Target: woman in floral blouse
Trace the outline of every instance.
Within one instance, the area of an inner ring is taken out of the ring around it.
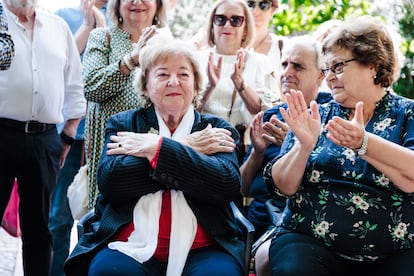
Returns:
[[[85,89],[85,96],[88,101],[88,108],[85,126],[86,153],[88,166],[89,188],[89,208],[93,208],[97,197],[96,171],[98,162],[101,155],[104,139],[104,132],[109,116],[122,111],[139,107],[141,103],[133,86],[133,81],[135,77],[136,67],[139,71],[139,62],[138,57],[141,47],[157,32],[170,33],[167,27],[167,11],[166,0],[148,0],[144,1],[122,0],[109,0],[107,14],[114,25],[110,28],[97,28],[90,33],[83,60],[83,77]]]
[[[293,91],[287,96],[288,110],[282,110],[283,117],[291,129],[282,145],[281,154],[267,165],[264,173],[269,192],[284,195],[289,199],[281,231],[272,241],[270,255],[272,275],[411,275],[414,262],[414,168],[414,101],[387,92],[392,83],[395,58],[392,40],[380,20],[370,17],[361,17],[345,23],[328,36],[323,45],[323,53],[326,58],[326,80],[332,91],[334,100],[319,107],[313,101],[309,112],[301,92]]]

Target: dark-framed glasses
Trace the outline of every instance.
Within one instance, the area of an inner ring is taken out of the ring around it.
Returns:
[[[322,69],[323,74],[326,76],[329,72],[330,71],[335,74],[341,74],[343,71],[346,64],[348,63],[356,60],[356,58],[353,58],[351,59],[339,62],[334,64],[330,67]]]
[[[214,24],[221,27],[223,26],[229,21],[232,27],[240,27],[243,23],[245,18],[244,16],[240,16],[234,15],[230,17],[223,15],[216,14],[215,16],[214,14],[213,20]]]
[[[253,10],[255,9],[256,5],[262,10],[267,10],[272,6],[272,2],[270,1],[247,1],[247,6]]]

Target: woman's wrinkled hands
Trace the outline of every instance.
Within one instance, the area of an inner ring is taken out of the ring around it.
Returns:
[[[157,32],[156,26],[152,25],[143,29],[142,33],[137,43],[134,43],[133,46],[134,47],[132,53],[131,51],[131,56],[136,64],[139,59],[139,53],[143,47],[145,47],[148,42]]]
[[[361,147],[365,132],[365,128],[363,114],[363,102],[358,102],[355,107],[355,112],[354,116],[351,121],[337,117],[333,117],[328,123],[326,128],[328,131],[327,137],[336,145],[349,148],[353,150],[358,149]]]
[[[147,158],[151,160],[155,153],[157,149],[159,140],[162,137],[156,134],[147,133],[121,132],[117,132],[117,135],[110,136],[111,142],[107,144],[107,155],[116,155],[118,154],[129,155],[137,157]]]
[[[236,146],[229,130],[221,128],[212,128],[210,123],[205,129],[200,131],[194,132],[185,138],[179,141],[184,145],[188,146],[194,149],[194,150],[203,154],[210,155],[220,152],[224,152],[229,153],[233,152]]]
[[[212,52],[209,53],[208,64],[208,68],[207,72],[209,80],[209,83],[212,88],[215,88],[221,76],[222,58],[223,57],[219,57],[217,61],[217,64],[214,63],[214,53]]]
[[[234,66],[234,70],[232,74],[231,73],[231,78],[236,88],[240,88],[244,79],[243,78],[243,73],[247,57],[247,52],[242,48],[238,50],[236,54],[236,60]]]
[[[286,98],[288,105],[288,111],[281,107],[280,110],[283,117],[288,126],[292,131],[298,139],[301,144],[313,149],[317,142],[319,136],[321,132],[321,127],[320,116],[317,103],[313,100],[310,104],[310,113],[307,106],[307,105],[303,96],[302,92],[291,89],[290,93],[286,93]]]
[[[81,2],[81,9],[83,17],[83,24],[91,28],[102,27],[106,27],[106,22],[104,14],[95,6],[95,0],[85,0]]]

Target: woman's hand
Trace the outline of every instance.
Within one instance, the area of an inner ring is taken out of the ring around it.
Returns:
[[[219,57],[216,65],[214,62],[214,53],[212,52],[209,53],[208,64],[208,70],[207,72],[209,80],[209,84],[211,88],[215,88],[221,76],[222,58],[223,57]]]
[[[289,127],[298,139],[301,144],[305,146],[309,149],[313,149],[316,144],[321,131],[321,126],[320,117],[317,104],[315,101],[312,101],[310,105],[311,112],[309,114],[308,108],[303,96],[302,92],[291,89],[290,93],[286,93],[286,99],[288,104],[288,108],[287,112],[284,108],[279,108],[285,121]]]
[[[96,22],[93,9],[94,9],[95,5],[95,0],[83,0],[85,1],[81,1],[81,9],[83,17],[83,24],[91,29],[95,28]]]
[[[241,86],[242,88],[243,81],[244,83],[243,74],[242,76],[244,70],[245,64],[247,57],[247,52],[243,49],[239,49],[236,54],[236,61],[234,65],[234,71],[231,75],[231,78],[235,87],[238,90]]]
[[[110,136],[110,140],[113,142],[107,144],[107,155],[114,155],[118,154],[129,155],[137,157],[146,158],[150,161],[153,157],[158,147],[158,143],[161,136],[155,134],[149,133],[120,132],[118,132],[117,135]]]
[[[180,140],[182,144],[190,147],[199,152],[203,154],[210,155],[220,152],[226,152],[230,153],[233,152],[236,146],[229,130],[221,128],[212,128],[210,123],[204,130],[198,131],[191,134],[184,139]]]
[[[328,132],[327,137],[334,143],[339,146],[345,147],[349,148],[353,150],[358,149],[361,147],[365,132],[364,120],[363,115],[363,102],[358,102],[355,107],[355,113],[353,118],[349,121],[338,117],[334,117],[328,122],[327,127]]]
[[[139,64],[139,54],[141,50],[153,36],[157,33],[156,26],[152,25],[144,29],[143,30],[138,41],[138,42],[133,44],[134,49],[133,50],[130,54],[131,57],[134,64]]]
[[[106,21],[105,16],[98,8],[94,6],[93,9],[93,14],[95,22],[95,26],[96,28],[101,27],[106,27]]]

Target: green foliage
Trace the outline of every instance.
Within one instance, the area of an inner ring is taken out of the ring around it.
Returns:
[[[270,24],[276,34],[286,36],[297,35],[307,33],[314,30],[322,23],[330,19],[345,19],[349,14],[358,15],[369,14],[367,13],[372,4],[365,0],[356,0],[352,1],[348,0],[329,0],[325,1],[321,0],[282,0],[279,9],[275,14]]]
[[[408,4],[404,4],[400,6],[396,6],[397,13],[405,15],[398,19],[398,21],[401,35],[403,36],[402,51],[405,56],[405,66],[401,70],[400,79],[394,84],[393,88],[396,93],[414,99],[414,15],[412,7]]]

